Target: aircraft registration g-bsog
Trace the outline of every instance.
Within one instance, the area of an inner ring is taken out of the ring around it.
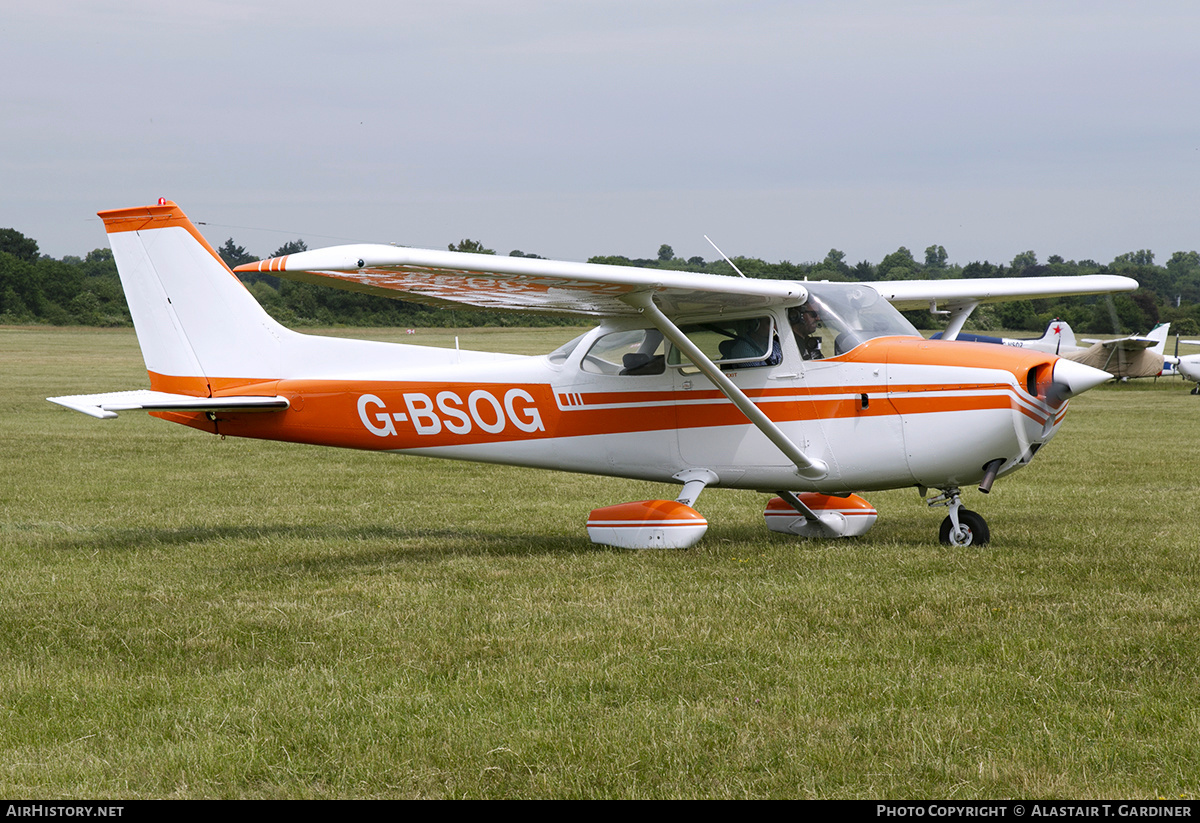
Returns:
[[[939,529],[941,541],[958,546],[989,541],[986,521],[961,505],[964,486],[988,492],[995,480],[1026,465],[1059,429],[1070,397],[1109,379],[1109,373],[1048,354],[985,344],[925,340],[895,307],[949,307],[951,338],[977,304],[1029,297],[1133,290],[1137,282],[1116,276],[910,281],[876,284],[767,281],[717,275],[366,245],[338,246],[267,260],[237,268],[429,304],[597,317],[601,324],[544,356],[521,356],[312,336],[290,331],[270,318],[174,202],[102,212],[149,375],[150,390],[50,398],[54,402],[103,419],[132,408],[215,434],[516,465],[681,484],[678,499],[634,502],[593,510],[586,525],[596,543],[633,548],[682,548],[696,544],[708,525],[693,505],[706,486],[747,489],[773,494],[764,514],[770,530],[812,537],[859,536],[874,524],[877,512],[857,492],[914,486],[950,511]]]

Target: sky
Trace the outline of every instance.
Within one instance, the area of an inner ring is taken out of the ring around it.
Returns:
[[[298,237],[312,248],[348,242],[386,242],[436,249],[469,237],[503,254],[515,249],[567,261],[611,254],[652,258],[665,243],[680,257],[717,257],[705,234],[727,254],[798,263],[822,260],[835,247],[851,262],[877,262],[903,245],[921,261],[928,246],[944,245],[951,263],[1007,262],[1023,251],[1105,263],[1128,251],[1151,249],[1162,264],[1176,251],[1200,249],[1200,5],[1188,0],[815,1],[695,0],[363,0],[192,0],[6,0],[0,24],[0,223],[36,240],[43,255],[81,255],[107,245],[97,211],[174,199],[215,246],[229,238],[259,257]]]

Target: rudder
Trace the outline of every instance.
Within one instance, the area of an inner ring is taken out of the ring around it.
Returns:
[[[1076,346],[1076,339],[1070,325],[1064,321],[1056,318],[1049,323],[1039,342],[1055,345],[1055,353],[1073,350]]]
[[[282,340],[293,333],[272,320],[175,203],[163,200],[157,205],[105,211],[98,213],[105,225],[153,389],[197,396],[211,396],[214,380],[261,380],[279,377]]]

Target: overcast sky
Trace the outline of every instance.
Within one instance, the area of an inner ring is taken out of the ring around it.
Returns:
[[[920,260],[929,244],[944,245],[952,262],[1008,262],[1021,251],[1106,262],[1126,251],[1149,248],[1163,264],[1173,251],[1200,249],[1200,5],[1191,0],[1083,1],[1015,0],[768,2],[707,0],[367,0],[218,0],[6,0],[0,16],[0,227],[17,228],[55,258],[107,245],[96,211],[175,199],[216,246],[230,236],[259,257],[298,237],[312,247],[364,241],[437,248],[470,237],[506,255],[513,248],[569,261],[604,253],[651,257],[666,242],[681,256],[715,257],[705,233],[729,254],[806,263],[840,248],[850,262],[875,261],[905,245]]]

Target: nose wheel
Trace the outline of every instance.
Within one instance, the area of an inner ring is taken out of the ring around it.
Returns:
[[[939,530],[939,539],[942,544],[955,546],[986,545],[990,539],[990,533],[984,518],[974,511],[959,508],[958,514],[959,523],[957,529],[950,515],[944,519]]]
[[[984,518],[977,513],[962,507],[960,492],[957,488],[946,489],[935,499],[928,501],[930,506],[945,505],[949,507],[949,514],[943,521],[939,530],[939,539],[942,544],[954,546],[986,545],[990,540],[990,531]]]

